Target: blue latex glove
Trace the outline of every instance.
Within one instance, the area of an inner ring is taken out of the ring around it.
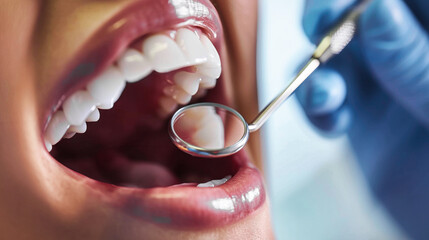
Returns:
[[[374,0],[360,18],[358,35],[343,53],[331,60],[329,64],[316,71],[298,90],[297,94],[311,122],[323,132],[333,134],[346,131],[362,168],[375,195],[404,230],[414,239],[429,239],[429,81],[429,41],[427,31],[429,27],[429,0]],[[313,42],[317,42],[322,34],[352,5],[357,2],[354,0],[307,0],[303,23],[306,34]]]

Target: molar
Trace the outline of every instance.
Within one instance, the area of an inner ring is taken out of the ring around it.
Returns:
[[[173,99],[177,102],[182,105],[185,105],[189,103],[192,97],[192,96],[181,89],[176,89],[175,93],[172,96]]]
[[[174,77],[174,81],[176,85],[180,87],[189,94],[194,96],[197,92],[199,88],[199,84],[201,80],[201,76],[199,74],[181,71],[177,73],[176,73]]]

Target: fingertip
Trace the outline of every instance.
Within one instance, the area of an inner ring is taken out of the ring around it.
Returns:
[[[322,115],[308,115],[309,119],[313,125],[319,129],[320,131],[326,135],[334,137],[345,133],[350,125],[352,118],[352,113],[349,107],[345,104],[340,108],[336,111],[328,114]]]
[[[305,111],[309,115],[324,115],[336,111],[344,102],[347,93],[345,81],[342,76],[335,70],[327,68],[321,68],[312,74],[306,82],[298,89],[297,96]]]

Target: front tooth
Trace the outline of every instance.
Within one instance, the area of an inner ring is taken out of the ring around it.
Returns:
[[[136,82],[144,78],[151,73],[152,69],[148,60],[138,51],[134,49],[127,49],[122,56],[118,61],[118,65],[125,78],[127,82]]]
[[[96,107],[93,112],[89,114],[89,115],[86,120],[88,122],[97,122],[100,118],[100,113],[98,109]]]
[[[80,90],[71,95],[68,99],[64,101],[63,106],[63,110],[66,117],[69,123],[73,125],[81,125],[86,119],[92,111],[94,111],[96,104],[94,100],[91,96],[87,91]]]
[[[208,181],[210,182],[202,183],[198,184],[197,187],[212,187],[219,186],[227,182],[231,177],[232,176],[227,176],[221,179],[215,180]]]
[[[180,87],[189,94],[194,96],[197,92],[199,88],[199,84],[201,80],[201,76],[199,75],[200,74],[181,71],[181,72],[176,73],[174,77],[174,81],[176,85]]]
[[[70,125],[70,124],[67,120],[63,111],[57,111],[52,117],[50,121],[46,130],[46,139],[50,144],[54,145],[59,142],[64,135],[67,131]]]
[[[208,54],[206,50],[202,44],[197,34],[189,29],[184,28],[178,30],[176,36],[176,42],[180,48],[181,48],[187,59],[190,64],[194,65],[203,63],[207,61],[208,59]]]
[[[108,109],[112,108],[114,103],[117,101],[125,87],[125,80],[118,68],[114,66],[111,66],[104,72],[94,80],[88,84],[87,88],[90,93],[95,100],[99,103],[98,107],[101,109]]]
[[[179,47],[172,39],[165,35],[159,34],[148,37],[143,43],[143,52],[145,56],[147,56],[155,71],[162,73],[168,72],[189,65],[183,53]]]
[[[82,133],[86,132],[87,128],[87,126],[86,122],[81,123],[83,124],[77,126],[75,125],[71,125],[69,129],[69,131],[78,133]]]
[[[50,143],[46,140],[44,140],[45,144],[45,146],[48,152],[50,152],[52,149],[52,144]]]
[[[216,49],[210,40],[204,35],[201,36],[201,41],[204,46],[205,46],[206,50],[208,53],[208,58],[207,62],[204,63],[197,66],[197,72],[206,76],[217,79],[220,76],[221,72],[221,63],[219,55]]]

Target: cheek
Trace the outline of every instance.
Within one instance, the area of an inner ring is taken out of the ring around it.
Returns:
[[[225,32],[238,32],[244,34],[243,39],[251,34],[252,35],[254,34],[256,29],[257,15],[257,11],[258,5],[256,0],[236,0],[232,1],[218,0],[212,0],[213,3],[217,9],[222,21],[223,26]],[[244,41],[240,43],[245,43]]]
[[[33,34],[37,17],[38,6],[37,1],[25,1],[17,0],[15,1],[10,1],[0,4],[2,10],[0,14],[0,28],[2,32],[0,39],[0,110],[2,114],[0,116],[0,132],[2,133],[0,137],[0,163],[8,161],[16,153],[11,150],[25,149],[23,140],[18,139],[26,135],[23,130],[35,122],[31,122],[33,115],[36,108],[34,104],[33,87],[36,80],[32,52]],[[26,115],[25,119],[21,116]],[[27,134],[30,136],[33,132]],[[4,170],[3,166],[0,170]]]
[[[1,4],[0,24],[0,28],[2,32],[0,39],[0,81],[9,83],[0,85],[0,91],[16,92],[10,88],[20,81],[26,81],[27,84],[29,79],[24,79],[21,75],[27,75],[30,70],[31,60],[31,54],[32,34],[34,31],[38,8],[37,1],[23,1],[18,0],[14,1],[9,1]],[[11,94],[1,94],[0,97],[7,96]]]
[[[212,1],[217,9],[222,22],[225,42],[223,52],[223,73],[226,80],[230,96],[235,107],[243,116],[247,121],[251,121],[257,115],[258,111],[256,76],[256,51],[257,21],[258,5],[256,0],[236,0],[232,1],[218,0]],[[258,133],[252,133],[248,145],[258,168],[262,169],[260,145]]]

